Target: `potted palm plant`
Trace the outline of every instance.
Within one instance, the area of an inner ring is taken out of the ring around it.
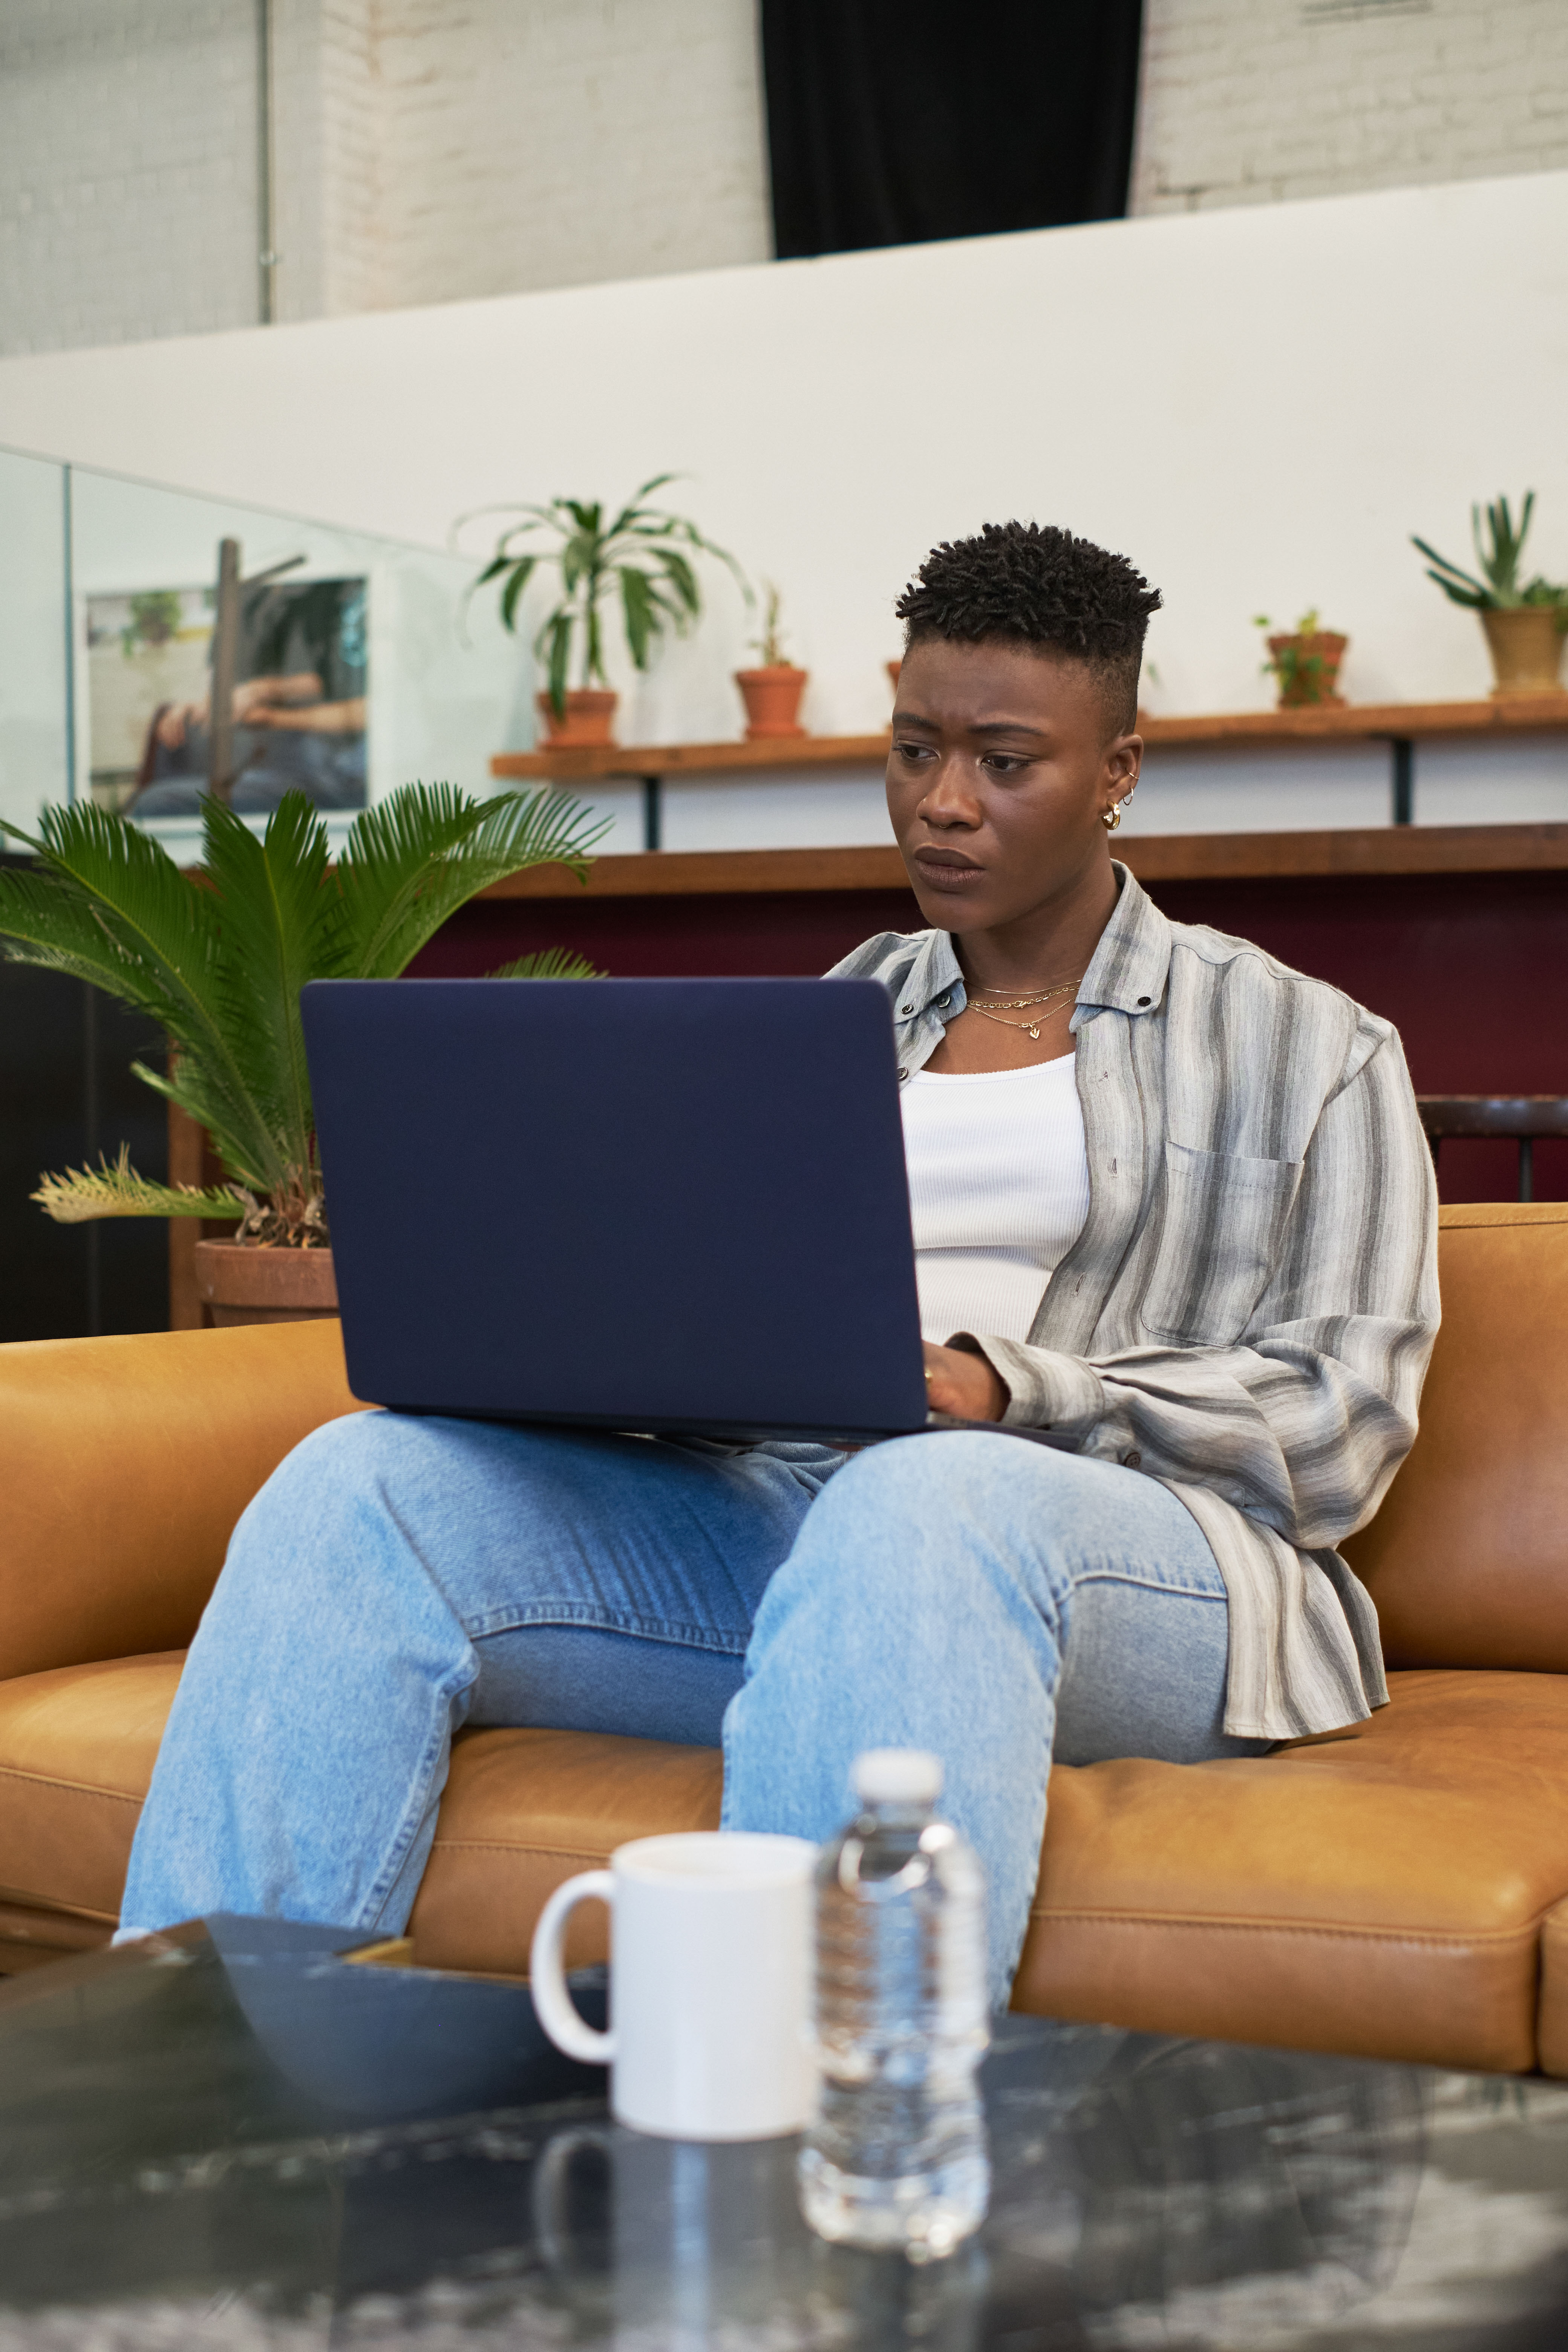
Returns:
[[[798,723],[797,713],[809,673],[786,660],[780,623],[782,599],[779,589],[771,583],[763,583],[766,599],[762,634],[752,644],[760,658],[759,667],[734,673],[747,712],[746,737],[751,740],[801,736],[806,731]]]
[[[546,669],[547,688],[535,699],[550,744],[566,746],[610,743],[616,695],[609,689],[605,666],[605,607],[618,600],[627,647],[637,670],[647,671],[652,652],[668,630],[683,635],[701,614],[701,588],[693,558],[704,554],[726,564],[749,603],[752,592],[733,558],[705,537],[693,522],[645,502],[676,476],[662,473],[641,485],[626,506],[609,519],[602,503],[558,498],[542,506],[526,505],[477,510],[521,515],[498,539],[493,556],[474,583],[475,590],[500,580],[500,614],[506,628],[516,631],[520,601],[542,562],[557,565],[563,593],[535,632],[534,652]],[[538,549],[521,545],[533,533],[544,532],[555,543]],[[568,686],[574,666],[579,683]]]
[[[1495,697],[1560,693],[1563,634],[1568,631],[1568,586],[1554,584],[1539,574],[1521,583],[1520,577],[1523,550],[1531,520],[1535,493],[1525,494],[1516,528],[1506,496],[1485,507],[1486,537],[1483,541],[1481,507],[1472,506],[1472,539],[1480,572],[1479,578],[1439,555],[1426,541],[1413,535],[1412,543],[1428,561],[1428,575],[1453,603],[1479,613],[1493,664]]]
[[[286,794],[260,836],[216,799],[204,802],[204,865],[188,876],[137,826],[89,804],[46,811],[36,839],[5,824],[3,830],[35,852],[36,866],[0,870],[0,942],[7,958],[81,978],[159,1020],[172,1041],[167,1072],[134,1064],[137,1076],[204,1127],[221,1162],[222,1182],[207,1188],[153,1182],[132,1169],[124,1147],[111,1163],[45,1176],[34,1197],[57,1223],[129,1215],[233,1221],[233,1239],[197,1243],[199,1279],[216,1322],[268,1320],[335,1312],[328,1220],[298,1001],[304,983],[319,977],[395,978],[456,908],[486,885],[526,866],[560,862],[584,876],[605,822],[553,791],[474,800],[447,785],[409,784],[357,818],[334,865],[324,822],[302,793]],[[558,950],[507,966],[497,977],[572,977],[591,968]]]

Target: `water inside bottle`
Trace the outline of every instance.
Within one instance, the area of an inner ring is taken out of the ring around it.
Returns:
[[[961,1837],[923,1802],[869,1803],[824,1852],[818,1867],[816,2025],[820,2080],[820,2111],[801,2151],[800,2185],[805,2218],[825,2238],[864,2246],[902,2248],[917,2262],[949,2253],[983,2220],[990,2189],[985,2133],[974,2072],[988,2042],[983,1876],[977,1858]]]

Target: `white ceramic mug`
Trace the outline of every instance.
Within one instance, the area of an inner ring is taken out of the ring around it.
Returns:
[[[576,1875],[554,1891],[541,1914],[532,1940],[530,1978],[536,2011],[550,2039],[573,2058],[612,2067],[611,2105],[616,2120],[641,2131],[689,2140],[743,2140],[784,2135],[804,2127],[815,2107],[815,2069],[806,2031],[816,1848],[805,1839],[752,1833],[693,1832],[645,1838],[616,1849],[607,1869]],[[612,2024],[605,2033],[588,2026],[571,2002],[562,1966],[562,1944],[567,1917],[578,1903],[604,1899],[612,1912]]]

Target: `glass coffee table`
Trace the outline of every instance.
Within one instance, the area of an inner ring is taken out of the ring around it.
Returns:
[[[617,2347],[619,2352],[793,2352],[793,2347],[899,2347],[907,2352],[1561,2352],[1568,2343],[1568,2084],[1476,2076],[1005,2018],[984,2071],[995,2189],[984,2233],[948,2262],[925,2267],[819,2244],[797,2218],[792,2141],[711,2147],[645,2139],[609,2124],[603,2074],[563,2060],[539,2033],[525,1988],[348,1958],[357,1938],[323,1929],[218,1918],[124,1950],[53,1964],[0,1988],[0,2352],[275,2352]],[[603,2011],[602,1984],[577,1979],[584,2011]]]

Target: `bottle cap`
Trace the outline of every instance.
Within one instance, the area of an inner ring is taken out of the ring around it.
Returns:
[[[851,1785],[857,1797],[868,1804],[932,1804],[942,1790],[944,1773],[941,1759],[930,1752],[909,1748],[886,1748],[866,1751],[857,1758],[851,1770]]]

